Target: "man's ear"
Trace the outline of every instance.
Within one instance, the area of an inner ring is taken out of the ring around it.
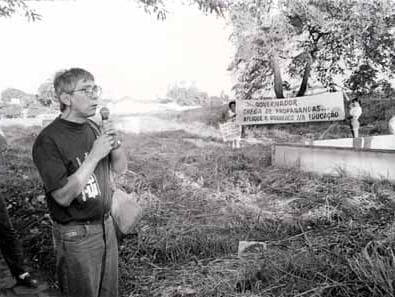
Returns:
[[[66,106],[70,106],[71,104],[71,95],[63,92],[59,97],[59,101]]]

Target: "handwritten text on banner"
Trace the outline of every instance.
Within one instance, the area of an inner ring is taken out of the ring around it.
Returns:
[[[238,100],[236,105],[237,113],[236,121],[241,125],[260,124],[271,124],[282,123],[303,122],[326,121],[335,121],[344,120],[345,116],[343,96],[342,92],[336,92],[332,93],[325,93],[309,96],[292,98],[253,100]]]
[[[219,126],[223,139],[224,142],[236,140],[241,138],[241,126],[235,123],[237,122],[233,120],[232,122],[232,120],[222,124],[219,124]]]

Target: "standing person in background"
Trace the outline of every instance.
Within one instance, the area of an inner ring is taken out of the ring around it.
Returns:
[[[240,140],[242,132],[242,128],[241,126],[236,124],[236,101],[233,100],[228,103],[228,109],[221,114],[220,124],[219,124],[223,134],[224,135],[225,126],[231,124],[232,130],[233,131],[238,131],[238,135],[233,134],[231,139],[225,138],[224,139],[225,142],[230,142],[231,144],[232,149],[239,149],[240,147]]]
[[[359,117],[360,117],[362,113],[362,109],[360,103],[358,99],[352,99],[349,105],[350,123],[350,125],[352,133],[353,138],[355,138],[359,137],[359,126],[360,128]]]
[[[388,126],[390,134],[395,135],[395,116],[392,116],[389,121]]]
[[[233,99],[233,101],[230,101],[228,105],[229,109],[228,110],[228,115],[229,119],[234,119],[235,121],[236,117],[236,103]]]
[[[95,115],[101,90],[95,83],[93,75],[84,69],[73,68],[56,75],[54,82],[55,93],[60,103],[61,114],[40,133],[33,146],[33,159],[43,181],[49,210],[53,223],[53,232],[56,255],[56,266],[61,292],[67,297],[118,297],[118,246],[113,221],[110,213],[112,201],[112,190],[109,169],[122,174],[127,168],[127,158],[110,120],[102,120],[102,132],[99,136],[98,130],[88,118]]]
[[[25,287],[34,289],[38,287],[38,281],[33,278],[30,274],[25,268],[23,262],[23,252],[21,242],[17,239],[17,234],[9,218],[6,203],[3,197],[0,195],[0,249],[3,256],[9,268],[12,275],[16,280],[16,286],[20,285]]]
[[[235,120],[236,118],[236,102],[233,100],[228,103],[228,107],[227,110],[222,112],[220,121],[223,123],[224,123],[230,120]]]

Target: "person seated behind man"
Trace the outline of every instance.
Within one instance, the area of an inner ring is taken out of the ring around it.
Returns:
[[[362,109],[359,100],[356,98],[352,100],[351,101],[349,105],[349,115],[351,131],[354,138],[359,137],[359,128],[360,126],[359,121],[359,117],[360,117],[362,113]]]
[[[32,277],[29,272],[25,269],[24,265],[23,252],[21,243],[18,238],[17,233],[12,224],[10,220],[5,199],[0,195],[0,249],[3,256],[9,268],[12,275],[16,280],[16,285],[34,289],[38,287],[39,284],[37,280]]]

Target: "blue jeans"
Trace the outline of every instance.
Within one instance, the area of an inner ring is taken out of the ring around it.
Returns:
[[[73,224],[63,225],[54,223],[53,229],[53,233],[56,255],[56,266],[60,288],[65,297],[118,297],[118,248],[116,234],[111,216],[103,222],[105,223],[87,224]]]

